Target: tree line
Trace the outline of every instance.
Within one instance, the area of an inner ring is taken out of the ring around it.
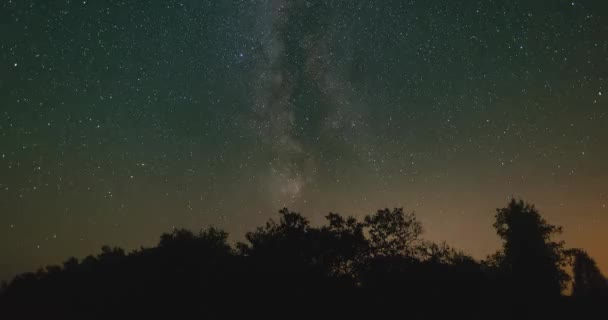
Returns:
[[[481,261],[444,243],[433,243],[422,238],[423,229],[415,214],[406,212],[401,208],[379,210],[361,220],[329,212],[325,225],[315,227],[302,215],[285,208],[279,211],[279,221],[271,220],[245,235],[246,241],[230,246],[227,232],[211,227],[197,233],[180,228],[161,235],[158,246],[126,252],[121,248],[104,246],[99,254],[82,259],[70,258],[60,266],[49,266],[36,272],[21,274],[2,286],[0,294],[0,317],[8,319],[53,318],[80,318],[84,319],[186,317],[194,316],[204,319],[230,319],[238,317],[275,319],[378,319],[399,317],[405,319],[442,319],[449,317],[472,319],[565,319],[607,314],[608,283],[590,256],[583,249],[567,248],[565,242],[554,239],[563,229],[547,222],[533,205],[514,199],[503,208],[497,209],[493,226],[502,241],[501,249]]]

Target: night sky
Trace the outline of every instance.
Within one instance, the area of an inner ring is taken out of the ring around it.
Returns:
[[[131,249],[155,244],[160,234],[176,227],[199,229],[211,225],[224,228],[237,240],[285,206],[305,214],[317,225],[329,211],[361,217],[383,207],[401,207],[416,212],[424,227],[427,240],[445,241],[480,258],[499,249],[499,241],[492,226],[495,211],[515,195],[536,204],[549,222],[564,226],[567,247],[584,247],[608,273],[608,98],[608,1],[516,0],[443,1],[435,0],[322,1],[254,0],[228,1],[190,0],[176,1],[110,0],[3,0],[0,4],[0,280],[75,256],[81,258],[108,244]]]

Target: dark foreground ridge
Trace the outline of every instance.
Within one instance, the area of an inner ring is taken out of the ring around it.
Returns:
[[[228,244],[228,234],[213,227],[196,234],[182,228],[162,235],[157,247],[136,250],[127,254],[123,249],[106,247],[96,256],[89,256],[80,261],[72,257],[60,266],[49,266],[35,273],[21,274],[3,286],[0,298],[0,319],[137,319],[156,318],[177,319],[183,317],[203,319],[559,319],[607,318],[608,284],[590,257],[582,249],[566,249],[564,243],[551,240],[562,229],[546,222],[533,206],[514,200],[504,208],[497,210],[494,227],[503,242],[502,249],[481,262],[445,244],[435,244],[421,239],[422,228],[413,213],[405,213],[402,209],[380,210],[362,221],[332,213],[326,216],[327,225],[312,227],[306,218],[287,209],[280,210],[280,222],[270,221],[246,235],[247,241],[233,247]]]

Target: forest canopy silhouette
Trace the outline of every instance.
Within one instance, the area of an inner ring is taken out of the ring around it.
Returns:
[[[582,249],[570,248],[554,239],[563,229],[547,222],[533,205],[513,199],[503,208],[497,209],[493,226],[502,242],[500,250],[480,261],[444,243],[433,243],[422,238],[423,228],[415,214],[406,212],[401,208],[379,210],[360,221],[351,216],[329,213],[323,226],[315,227],[302,215],[285,208],[279,211],[279,221],[271,220],[245,235],[245,241],[231,246],[226,232],[212,227],[196,232],[178,228],[161,236],[157,247],[137,249],[127,254],[122,248],[104,246],[99,254],[82,259],[70,258],[60,266],[49,266],[34,273],[23,273],[3,285],[0,298],[0,318],[44,318],[175,317],[190,315],[205,319],[226,319],[240,316],[289,319],[294,318],[373,319],[391,316],[413,319],[443,319],[447,317],[462,317],[471,319],[568,318],[606,314],[608,283],[590,256]]]

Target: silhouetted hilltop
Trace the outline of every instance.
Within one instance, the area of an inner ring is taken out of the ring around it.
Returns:
[[[66,319],[150,318],[192,316],[204,319],[261,318],[294,319],[379,319],[389,317],[412,319],[550,319],[580,318],[592,314],[605,315],[605,304],[608,300],[608,285],[590,257],[581,249],[565,249],[565,243],[551,240],[562,229],[546,222],[533,206],[513,200],[504,208],[497,210],[495,228],[503,243],[501,250],[481,262],[445,244],[437,244],[421,239],[422,227],[413,213],[406,213],[400,208],[379,210],[361,220],[332,213],[326,215],[326,225],[314,228],[304,216],[286,209],[281,209],[279,221],[270,221],[246,235],[246,242],[230,247],[227,232],[211,228],[195,233],[180,228],[162,235],[156,248],[144,248],[128,253],[119,248],[103,247],[100,254],[79,260],[71,258],[59,266],[49,266],[34,273],[21,274],[3,286],[0,304],[0,316],[4,319]],[[561,293],[568,284],[573,285],[573,296],[565,296]],[[567,266],[573,266],[573,278],[564,271]]]

